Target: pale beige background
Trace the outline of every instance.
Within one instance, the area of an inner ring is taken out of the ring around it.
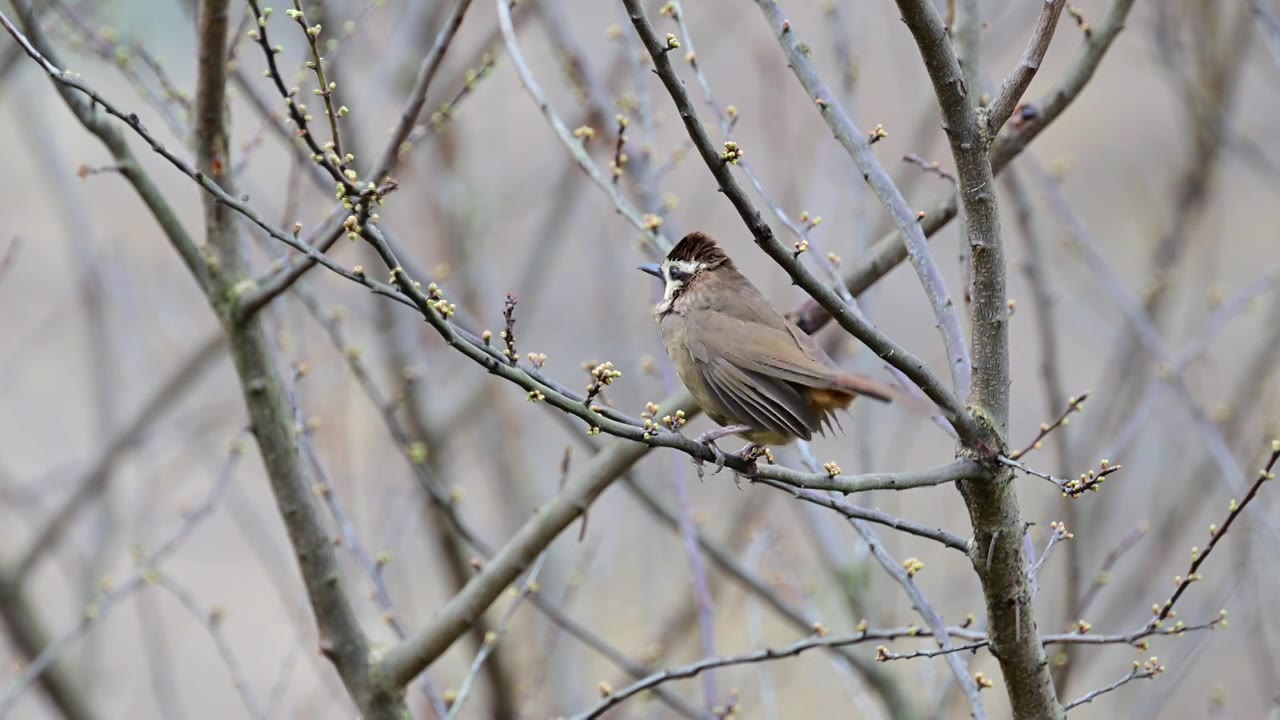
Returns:
[[[0,508],[0,558],[11,559],[116,428],[195,345],[217,329],[212,315],[130,188],[111,173],[75,179],[75,167],[108,162],[100,144],[78,126],[35,67],[26,61],[0,83],[0,131],[6,158],[0,198],[0,249],[20,238],[16,264],[0,282],[0,444],[7,496]],[[440,206],[456,211],[479,295],[465,309],[497,330],[502,299],[532,268],[544,281],[539,307],[519,316],[521,350],[547,352],[549,372],[571,386],[587,383],[580,362],[610,359],[626,373],[610,395],[630,413],[665,394],[662,378],[639,372],[645,355],[666,362],[649,316],[655,288],[638,272],[637,235],[583,177],[573,185],[581,200],[554,227],[563,238],[554,254],[530,257],[568,158],[500,52],[496,70],[461,107],[447,138],[457,171],[442,171],[436,142],[422,146],[381,216],[427,269],[458,262]],[[1189,144],[1189,121],[1154,44],[1154,2],[1141,2],[1089,90],[1033,146],[1038,158],[1066,170],[1065,191],[1132,290],[1144,288],[1148,250],[1166,225]],[[334,673],[316,653],[312,621],[257,457],[248,452],[223,503],[162,569],[226,615],[221,625],[256,694],[264,699],[287,667],[277,717],[352,717]],[[814,240],[848,260],[886,219],[792,78],[760,15],[749,2],[688,2],[700,60],[720,101],[741,110],[737,133],[755,168],[787,210],[824,216]],[[88,512],[27,587],[53,635],[74,627],[94,578],[128,576],[132,544],[151,548],[181,523],[180,508],[203,497],[245,417],[231,367],[221,358],[118,465],[102,525]],[[319,450],[368,546],[393,551],[388,584],[405,623],[416,628],[446,599],[447,583],[406,466],[327,338],[296,302],[285,299],[274,312],[285,360],[310,364],[301,393],[307,415],[319,419]],[[1220,697],[1219,717],[1262,718],[1277,692],[1274,546],[1243,557],[1241,532],[1187,596],[1181,617],[1208,619],[1224,604],[1232,611],[1230,630],[1153,644],[1169,673],[1106,696],[1071,717],[1206,718]],[[1200,329],[1212,290],[1230,294],[1278,259],[1280,66],[1255,35],[1211,199],[1179,272],[1169,342],[1175,350]],[[1105,492],[1078,500],[1085,515],[1112,504],[1105,523],[1075,537],[1087,572],[1142,519],[1157,520],[1173,502],[1197,504],[1167,553],[1149,538],[1128,555],[1089,620],[1099,632],[1138,627],[1224,511],[1230,495],[1214,477],[1188,477],[1206,452],[1182,408],[1167,395],[1145,433]],[[691,593],[690,567],[679,541],[618,488],[593,506],[584,543],[572,531],[555,543],[542,587],[577,618],[631,654],[641,654],[666,616]],[[576,444],[544,411],[447,348],[422,323],[406,322],[437,407],[450,407],[474,381],[493,383],[508,415],[499,423],[477,406],[478,421],[449,439],[446,480],[464,492],[462,510],[496,543],[555,489],[563,447]],[[103,718],[159,717],[148,663],[163,666],[187,718],[238,717],[245,711],[206,631],[169,596],[151,589],[115,608],[69,654]],[[876,152],[899,178],[913,174],[897,160],[906,151],[948,163],[940,130],[915,140],[921,112],[935,113],[922,65],[892,2],[855,0],[847,23],[859,70],[854,117],[866,129],[882,123],[889,133]],[[769,536],[758,571],[837,633],[855,624],[804,528],[814,517],[783,495],[718,476],[688,486],[704,529],[721,536],[746,503],[759,503],[751,526]],[[367,12],[341,57],[345,86],[338,92],[367,156],[380,147],[422,51],[421,3],[392,0]],[[620,684],[620,673],[525,607],[500,649],[516,667],[528,719],[578,711],[594,702],[598,680]],[[1060,223],[1041,210],[1040,229],[1049,247],[1067,389],[1095,388],[1110,344],[1125,330],[1111,297],[1066,248]],[[859,690],[819,651],[795,659],[720,671],[719,687],[741,689],[742,718],[763,718],[760,670],[767,669],[782,718],[866,717]],[[666,220],[672,234],[698,228],[715,234],[780,308],[791,308],[803,297],[755,246],[695,155],[688,155],[662,181],[680,202]],[[950,459],[952,445],[935,427],[891,409],[873,408],[859,431],[817,443],[817,456],[859,471],[858,440],[869,442],[876,470],[921,467]],[[96,9],[98,19],[159,55],[182,88],[192,85],[194,38],[180,2],[116,0]],[[879,326],[935,367],[945,362],[931,313],[912,271],[904,265],[866,295],[866,308]],[[1013,439],[1022,442],[1059,409],[1044,404],[1030,293],[1021,273],[1012,272]],[[1198,400],[1215,410],[1271,318],[1264,301],[1229,325],[1188,379]],[[894,555],[926,560],[919,582],[948,619],[982,611],[977,585],[965,559],[885,531]],[[305,283],[330,306],[346,306],[350,332],[387,386],[373,297],[318,270]],[[73,50],[66,32],[52,34],[73,68],[177,149],[184,146],[109,64]],[[282,223],[290,162],[270,135],[252,154],[240,188],[266,217]],[[605,30],[626,21],[617,2],[572,0],[562,10],[598,73],[622,48]],[[992,19],[985,62],[993,74],[1010,68],[1035,11],[1035,2],[986,0]],[[969,522],[954,489],[874,497],[880,507],[966,536]],[[582,113],[536,20],[520,31],[528,62],[568,123]],[[718,653],[749,650],[751,598],[729,585],[716,600]],[[1070,697],[1121,676],[1139,655],[1125,647],[1084,651]],[[833,83],[832,35],[816,3],[790,0],[789,15]],[[453,79],[495,26],[493,3],[477,0],[440,77]],[[201,218],[197,188],[135,142],[135,147],[197,236]],[[1261,409],[1238,444],[1249,469],[1280,414],[1273,378],[1256,378]],[[875,626],[916,619],[899,589],[872,568],[867,613]],[[673,472],[693,476],[684,458],[656,451],[639,464],[640,480],[674,503]],[[1037,539],[1063,510],[1049,485],[1027,478],[1022,503]],[[1067,18],[1030,95],[1037,98],[1064,69],[1081,41]],[[660,122],[656,151],[665,156],[685,138],[657,78],[645,76]],[[1042,629],[1059,630],[1062,555],[1050,560],[1039,599]],[[375,640],[389,640],[358,567],[343,555],[358,608]],[[941,662],[918,660],[893,666],[908,686],[932,693],[947,673]],[[461,644],[431,669],[438,687],[457,687],[472,656]],[[954,292],[960,290],[955,223],[932,242]],[[298,217],[313,228],[332,200],[304,182]],[[1007,714],[997,667],[985,653],[973,665],[998,682],[985,696],[995,718]],[[278,8],[275,29],[290,68],[301,62],[301,44]],[[908,189],[909,202],[927,208],[947,187],[928,175]],[[234,105],[237,146],[257,135],[261,121],[239,100]],[[1008,254],[1014,270],[1027,254],[1005,202]],[[763,631],[772,645],[799,637],[765,610]],[[54,716],[35,688],[18,708],[19,718]],[[861,551],[853,533],[833,520],[823,526],[853,557]],[[260,56],[245,42],[239,58],[264,95]],[[93,321],[84,297],[87,267],[103,281]],[[632,702],[617,717],[665,717],[663,705]],[[687,662],[701,656],[693,627],[672,657]],[[488,717],[482,683],[463,716]],[[364,257],[345,240],[334,252],[352,265]],[[1098,23],[1105,2],[1081,0],[1079,8]],[[697,702],[697,680],[670,685]],[[1091,417],[1087,409],[1067,431],[1084,435]],[[106,347],[94,347],[88,322],[105,330]],[[428,106],[435,107],[456,88],[436,86]],[[625,72],[611,94],[634,91]],[[147,638],[165,649],[149,659]],[[4,664],[0,689],[16,672]],[[1081,453],[1081,470],[1099,458]]]

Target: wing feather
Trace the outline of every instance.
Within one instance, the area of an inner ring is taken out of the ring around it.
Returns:
[[[721,382],[736,396],[755,406],[774,420],[776,424],[774,429],[782,429],[789,433],[805,439],[810,439],[818,421],[807,401],[792,387],[772,379],[745,371],[724,360],[714,362],[717,382]]]

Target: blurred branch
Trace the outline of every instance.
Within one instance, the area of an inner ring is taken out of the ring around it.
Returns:
[[[724,574],[768,605],[798,631],[811,631],[816,622],[785,599],[757,574],[752,572],[727,548],[699,530],[695,535],[701,549]],[[876,664],[850,652],[832,647],[831,650],[861,674],[867,682],[881,697],[893,718],[919,718],[910,696],[892,676]],[[624,478],[624,485],[643,506],[672,531],[678,531],[678,514],[654,494],[632,479]]]
[[[243,665],[236,656],[227,637],[222,630],[223,614],[220,608],[204,608],[194,593],[170,576],[153,570],[153,574],[148,581],[165,590],[175,597],[179,602],[205,629],[213,641],[219,655],[231,676],[232,685],[240,696],[250,717],[264,720],[269,717],[250,687]]]
[[[72,113],[87,130],[98,138],[113,157],[119,172],[132,186],[202,289],[206,282],[206,267],[198,246],[188,234],[175,212],[165,199],[160,190],[142,169],[120,130],[111,124],[98,110],[94,103],[86,101],[76,90],[102,105],[97,94],[81,82],[78,77],[59,69],[60,63],[46,39],[29,0],[13,0],[13,5],[27,35],[20,32],[4,13],[0,11],[0,23],[19,45],[53,80],[54,87]],[[119,116],[140,128],[142,123],[133,115],[127,118]]]
[[[90,501],[104,492],[111,477],[111,471],[123,455],[139,441],[172,405],[194,389],[197,381],[216,359],[221,358],[227,338],[219,331],[198,344],[195,349],[147,399],[134,415],[119,425],[119,429],[91,463],[84,477],[75,484],[75,490],[50,516],[34,534],[34,538],[11,571],[13,580],[21,583],[44,555],[54,549],[78,512]]]
[[[16,644],[30,657],[30,661],[14,679],[0,696],[0,717],[5,717],[27,687],[33,682],[40,681],[53,702],[66,717],[77,720],[97,717],[79,691],[82,684],[71,679],[57,663],[66,650],[81,638],[119,602],[134,592],[146,588],[160,563],[173,553],[212,512],[229,485],[242,450],[238,438],[231,446],[229,454],[208,493],[198,505],[186,514],[177,530],[149,554],[138,559],[138,568],[129,579],[104,592],[102,596],[85,608],[80,622],[52,641],[44,639],[34,612],[21,593],[21,585],[8,574],[0,572],[0,612]]]
[[[887,173],[872,150],[866,134],[857,127],[801,49],[801,44],[779,5],[771,0],[757,0],[757,4],[764,13],[787,58],[788,64],[821,114],[828,126],[893,219],[904,241],[908,254],[932,306],[946,349],[955,394],[966,398],[969,394],[972,366],[959,315],[940,270],[930,251],[917,217]]]
[[[530,596],[530,600],[550,621],[570,635],[611,662],[633,678],[639,680],[651,673],[652,669],[645,663],[628,656],[606,640],[561,610],[554,601],[541,594],[536,593]],[[691,720],[700,720],[705,716],[703,711],[684,700],[678,695],[665,688],[655,687],[654,692],[655,697],[682,716]]]
[[[547,560],[549,551],[544,549],[535,560],[517,594],[494,630],[487,633],[451,705],[446,720],[456,720],[481,669],[499,640],[504,635],[511,620],[520,606],[525,600],[538,591],[538,578]]]
[[[707,577],[706,563],[697,539],[693,505],[690,500],[688,486],[690,473],[676,470],[670,479],[677,499],[679,535],[682,547],[690,568],[697,629],[703,655],[711,656],[716,654],[715,607]],[[707,672],[701,676],[702,684],[703,708],[715,715],[715,708],[720,705],[715,672]]]
[[[591,180],[608,195],[620,214],[644,237],[658,255],[663,255],[670,250],[672,244],[661,231],[661,223],[652,223],[642,216],[621,193],[618,187],[600,171],[585,149],[584,140],[577,139],[556,113],[542,92],[525,60],[518,44],[511,16],[511,9],[507,0],[496,0],[499,23],[509,55],[524,87],[564,146]]]
[[[1274,11],[1265,4],[1266,0],[1250,0],[1250,4],[1256,19],[1266,39],[1268,47],[1274,59],[1280,65],[1280,19]]]
[[[1143,303],[1125,284],[1118,274],[1105,259],[1081,218],[1071,206],[1063,190],[1037,162],[1031,164],[1046,193],[1050,206],[1063,223],[1074,245],[1081,250],[1086,264],[1119,308],[1132,332],[1129,336],[1134,338],[1134,343],[1155,361],[1170,367],[1175,361],[1148,311],[1144,309]],[[1168,376],[1169,382],[1192,417],[1220,468],[1229,488],[1239,491],[1244,487],[1244,474],[1230,449],[1224,433],[1216,426],[1197,402],[1185,382],[1177,375]],[[1280,537],[1280,531],[1268,522],[1262,522],[1274,537]]]
[[[1230,320],[1251,308],[1258,297],[1280,290],[1280,265],[1273,265],[1262,272],[1258,278],[1243,287],[1214,310],[1201,329],[1182,349],[1168,366],[1162,366],[1157,382],[1149,385],[1144,396],[1132,406],[1130,417],[1115,434],[1110,454],[1120,456],[1126,453],[1145,427],[1162,393],[1169,386],[1168,377],[1180,377],[1213,346],[1213,341],[1228,324]]]
[[[15,235],[8,243],[2,253],[0,253],[0,281],[2,281],[12,269],[16,263],[22,243],[21,238]]]
[[[1110,550],[1105,557],[1090,586],[1083,593],[1075,605],[1070,607],[1068,617],[1076,619],[1085,617],[1102,588],[1109,583],[1113,569],[1122,557],[1137,545],[1146,534],[1149,528],[1145,521],[1135,528]]]
[[[401,154],[405,149],[404,145],[418,120],[426,100],[427,93],[446,53],[470,5],[472,0],[455,0],[434,42],[422,62],[399,119],[388,143],[367,177],[373,182],[382,183],[385,176],[393,171]]]
[[[850,634],[832,635],[819,634],[780,648],[769,648],[728,656],[708,658],[683,666],[663,670],[652,674],[624,688],[610,692],[603,700],[589,710],[570,716],[572,720],[590,720],[597,718],[628,699],[644,691],[656,689],[663,684],[673,680],[691,678],[714,668],[765,662],[797,656],[813,648],[842,648],[867,642],[892,640],[919,635],[913,628],[893,628],[882,630],[866,630]]]

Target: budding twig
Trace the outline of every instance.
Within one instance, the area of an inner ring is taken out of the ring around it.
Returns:
[[[1068,407],[1062,412],[1058,418],[1051,423],[1041,424],[1038,434],[1026,447],[1010,455],[1011,458],[1017,460],[1032,450],[1039,449],[1044,438],[1056,429],[1069,424],[1069,416],[1073,413],[1081,411],[1085,400],[1089,397],[1090,391],[1086,391],[1079,396],[1068,398]]]
[[[1270,457],[1266,464],[1259,472],[1257,478],[1247,492],[1243,500],[1237,503],[1233,498],[1230,503],[1228,514],[1221,527],[1210,525],[1210,541],[1202,552],[1197,548],[1192,548],[1192,561],[1186,575],[1177,577],[1177,588],[1164,603],[1153,608],[1154,616],[1150,623],[1150,627],[1158,627],[1165,620],[1173,615],[1175,605],[1190,585],[1201,578],[1199,570],[1217,545],[1219,541],[1228,531],[1247,505],[1255,498],[1263,484],[1269,480],[1274,480],[1276,476],[1273,469],[1280,456],[1280,439],[1272,440]]]
[[[925,172],[934,174],[954,184],[957,182],[954,174],[942,167],[938,161],[928,161],[912,153],[903,154],[902,160],[910,164],[915,165]]]
[[[509,363],[514,366],[518,363],[518,355],[514,327],[516,321],[514,315],[517,299],[513,293],[507,293],[505,301],[503,315],[505,322],[505,328],[501,334],[505,347],[503,353],[507,358]]]
[[[1022,462],[1004,455],[997,455],[996,461],[1007,466],[1040,478],[1052,483],[1061,489],[1065,496],[1078,497],[1088,491],[1092,490],[1097,491],[1103,482],[1105,477],[1119,470],[1124,466],[1117,464],[1112,464],[1107,460],[1100,461],[1100,468],[1083,473],[1075,480],[1060,478],[1048,473],[1034,469]]]

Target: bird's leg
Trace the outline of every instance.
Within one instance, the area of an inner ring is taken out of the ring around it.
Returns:
[[[743,457],[748,463],[747,469],[743,474],[745,477],[752,478],[756,475],[757,469],[756,461],[765,454],[766,446],[756,443],[749,443],[736,453]]]
[[[756,460],[763,455],[765,451],[765,446],[757,443],[749,443],[738,451],[736,455],[740,456],[746,461],[747,465],[745,471],[741,472],[735,471],[735,484],[741,491],[741,478],[753,479],[757,475],[758,469]]]
[[[726,457],[716,444],[716,440],[734,434],[751,430],[750,426],[738,424],[719,428],[705,432],[696,437],[695,441],[708,447],[715,456],[716,469],[714,474],[721,472],[724,467]],[[702,466],[703,462],[700,458],[694,457],[694,463],[698,468],[699,479],[703,476]]]

